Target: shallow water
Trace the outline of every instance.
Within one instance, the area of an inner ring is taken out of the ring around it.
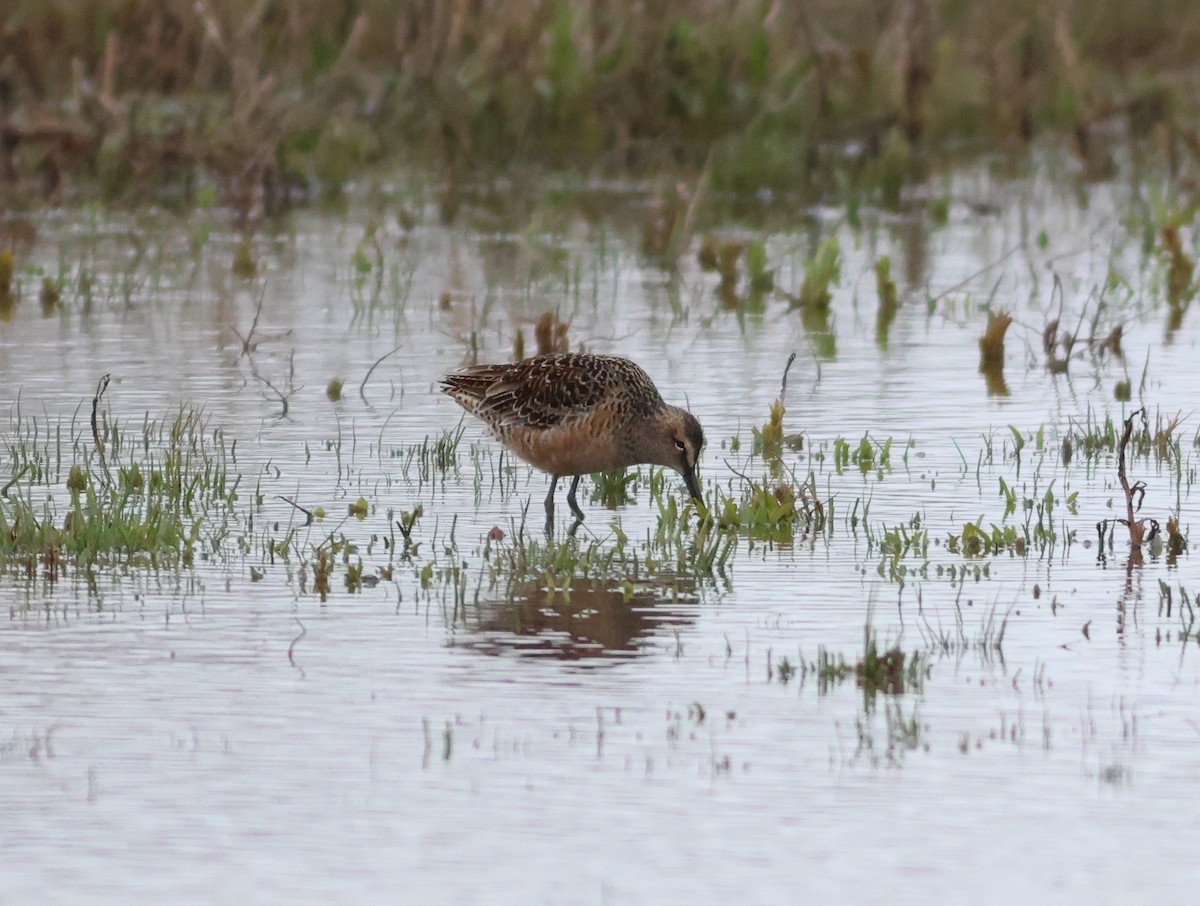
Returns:
[[[26,297],[0,329],[5,444],[30,422],[84,438],[96,380],[109,372],[108,418],[135,426],[195,404],[235,447],[240,498],[228,539],[181,572],[120,565],[49,581],[13,570],[0,579],[0,802],[4,815],[0,899],[264,899],[562,903],[773,902],[800,897],[1127,900],[1186,901],[1200,878],[1190,846],[1200,807],[1187,791],[1200,773],[1197,640],[1180,638],[1179,592],[1197,587],[1190,554],[1127,568],[1127,544],[1098,560],[1095,525],[1122,503],[1114,456],[1081,453],[1087,425],[1126,416],[1113,387],[1127,376],[1155,426],[1180,411],[1176,454],[1136,458],[1130,470],[1147,484],[1145,510],[1163,523],[1175,508],[1186,535],[1194,514],[1196,317],[1168,334],[1162,253],[1142,247],[1145,212],[1128,180],[1080,187],[1051,168],[1015,181],[968,169],[930,191],[951,201],[945,226],[918,205],[903,214],[864,211],[856,229],[831,210],[779,211],[711,225],[721,237],[764,238],[779,287],[795,293],[817,243],[836,233],[844,258],[831,316],[836,345],[812,337],[779,293],[758,313],[727,311],[691,251],[674,277],[638,254],[646,201],[637,191],[537,192],[522,204],[468,197],[449,227],[418,197],[418,227],[405,233],[384,204],[353,200],[346,212],[303,212],[252,239],[260,274],[246,281],[230,271],[239,236],[222,231],[223,216],[51,214],[37,220],[38,241],[16,257]],[[776,544],[742,538],[722,569],[699,575],[653,563],[658,512],[642,476],[633,502],[609,512],[584,488],[580,544],[611,552],[618,522],[640,567],[631,585],[579,576],[570,601],[545,599],[543,576],[510,579],[485,537],[498,526],[510,551],[523,530],[538,541],[546,478],[507,458],[470,422],[451,469],[423,474],[411,449],[459,425],[460,411],[434,385],[477,347],[480,361],[510,359],[518,325],[532,351],[534,321],[547,308],[569,321],[572,346],[628,355],[645,365],[669,401],[686,401],[706,427],[705,488],[734,495],[766,469],[750,452],[792,352],[784,429],[805,439],[783,462],[834,507],[830,530]],[[925,681],[897,696],[787,671],[826,652],[857,661],[868,621],[882,641],[928,658]],[[1025,507],[1006,517],[1000,480],[1036,502],[1052,487],[1054,544],[970,559],[946,546],[969,523],[1024,526]],[[1066,374],[1049,374],[1040,334],[1051,316],[1086,338],[1105,286],[1097,337],[1122,323],[1124,360],[1077,350]],[[333,532],[345,536],[377,583],[349,594],[339,558],[327,601],[312,591],[312,551]],[[989,302],[1011,313],[1004,396],[989,395],[977,349]],[[876,341],[875,260],[889,255],[902,302],[885,349]],[[834,467],[837,439],[856,449],[864,435],[890,446],[890,465]],[[373,269],[357,290],[355,251],[374,218],[386,273],[376,294]],[[33,267],[67,278],[63,312],[42,317]],[[384,547],[394,516],[420,505],[410,558]],[[929,530],[928,552],[894,557],[881,545],[898,526]],[[284,497],[329,515],[310,527]],[[291,559],[268,552],[293,527]],[[370,506],[363,520],[342,517],[359,496]],[[342,402],[325,398],[332,377],[346,379]],[[1077,454],[1065,467],[1058,454],[1069,434]],[[92,275],[91,300],[79,287],[81,266]],[[241,348],[262,300],[249,355]],[[63,502],[61,484],[35,493]]]

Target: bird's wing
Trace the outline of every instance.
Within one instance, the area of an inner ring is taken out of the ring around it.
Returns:
[[[610,369],[598,366],[598,357],[583,358],[572,354],[536,357],[507,365],[476,366],[447,376],[443,382],[444,388],[469,411],[498,427],[520,426],[546,428],[564,425],[602,405],[614,394],[620,382]]]

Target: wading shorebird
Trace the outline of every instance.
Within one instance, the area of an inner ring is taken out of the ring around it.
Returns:
[[[555,488],[560,477],[573,477],[566,499],[577,523],[585,518],[575,499],[580,476],[640,464],[662,465],[680,473],[692,498],[703,499],[695,468],[705,439],[700,424],[688,410],[666,404],[646,372],[631,360],[613,356],[565,353],[534,356],[511,364],[478,365],[449,374],[442,381],[442,389],[467,411],[481,419],[505,447],[525,461],[553,476],[545,503],[548,531],[553,525]]]

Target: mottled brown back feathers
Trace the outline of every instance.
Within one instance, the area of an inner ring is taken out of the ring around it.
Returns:
[[[498,432],[517,427],[549,429],[567,425],[603,407],[618,421],[647,416],[663,406],[663,400],[647,374],[632,361],[619,357],[568,353],[537,356],[509,364],[474,366],[446,376],[442,381],[443,389],[468,411],[477,416]]]

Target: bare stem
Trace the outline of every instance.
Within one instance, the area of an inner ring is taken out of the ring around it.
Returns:
[[[1140,408],[1130,414],[1125,421],[1122,435],[1118,445],[1118,477],[1126,498],[1127,516],[1124,522],[1129,529],[1131,544],[1138,546],[1143,542],[1144,526],[1136,517],[1134,499],[1139,495],[1144,496],[1144,487],[1139,483],[1131,485],[1128,478],[1126,457],[1128,444],[1132,436],[1134,420],[1138,415],[1145,417],[1145,408]]]

